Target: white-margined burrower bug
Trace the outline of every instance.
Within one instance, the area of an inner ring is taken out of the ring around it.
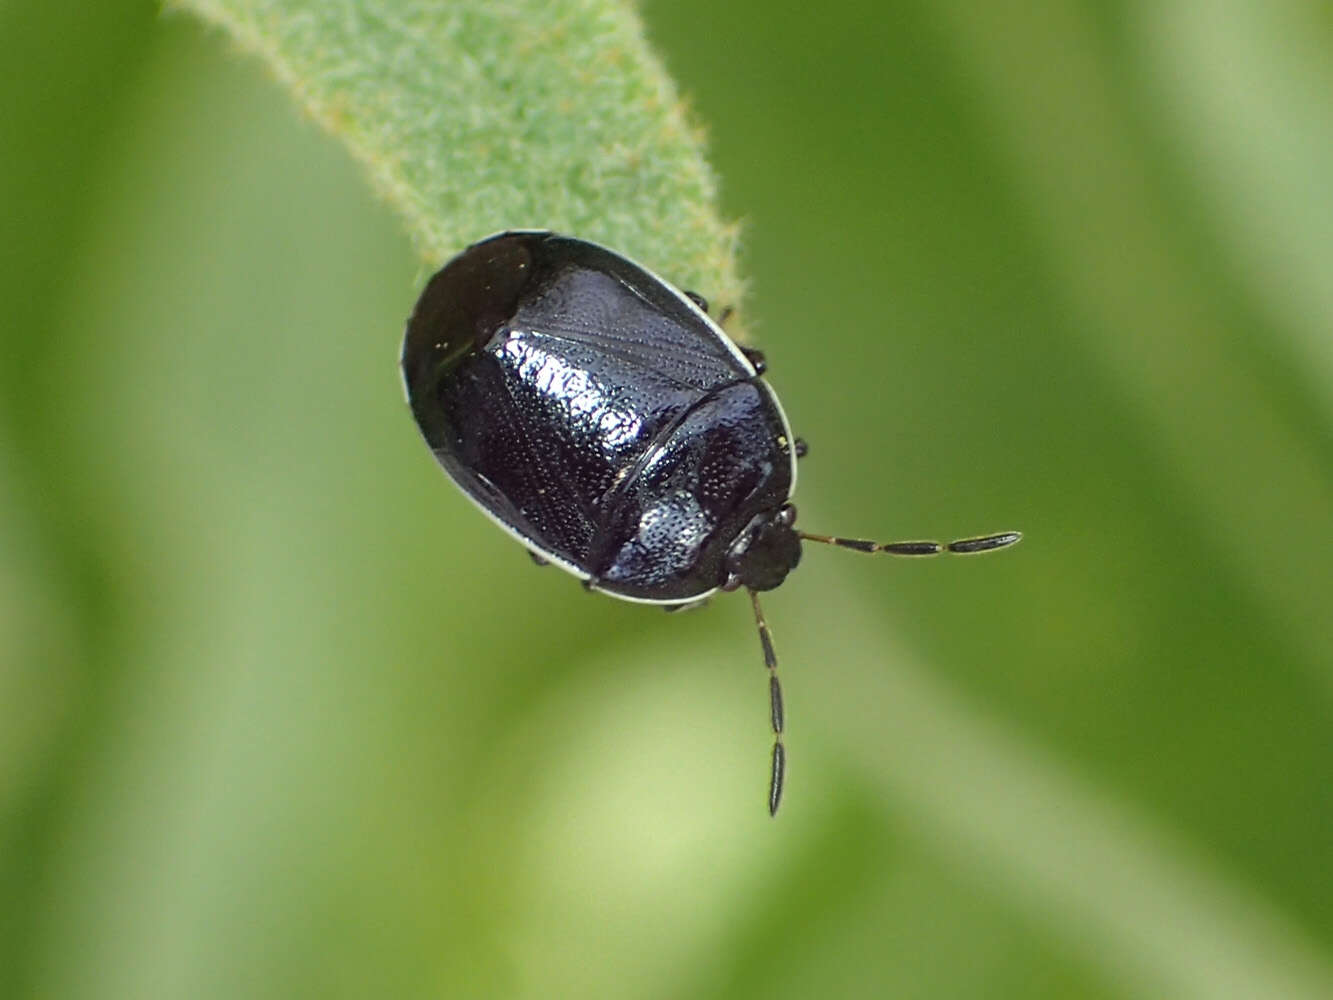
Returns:
[[[795,437],[775,393],[761,377],[766,369],[761,353],[735,345],[710,316],[703,298],[676,288],[619,254],[589,242],[542,231],[512,231],[481,240],[451,260],[428,282],[408,323],[400,362],[412,414],[436,459],[468,498],[542,562],[554,563],[583,581],[585,588],[630,601],[678,607],[699,603],[714,592],[748,589],[768,671],[773,745],[767,808],[775,814],[781,798],[786,764],[783,702],[774,647],[757,593],[777,587],[800,560],[802,540],[871,553],[912,556],[993,551],[1019,541],[1018,531],[942,543],[930,541],[875,542],[798,531],[792,498],[804,444]]]

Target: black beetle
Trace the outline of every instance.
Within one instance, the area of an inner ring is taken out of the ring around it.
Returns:
[[[510,231],[479,241],[454,258],[430,279],[408,322],[400,360],[405,389],[415,420],[437,460],[467,497],[541,561],[554,563],[582,580],[586,588],[631,601],[680,607],[700,602],[716,591],[748,588],[769,676],[773,745],[768,803],[771,815],[779,806],[785,770],[782,697],[772,640],[757,595],[782,583],[801,557],[801,539],[862,551],[912,556],[989,551],[1013,544],[1021,535],[1010,532],[952,542],[877,542],[797,532],[791,503],[804,444],[795,438],[775,393],[760,377],[766,368],[761,353],[736,346],[709,316],[703,298],[676,288],[635,263],[599,245],[545,231]]]

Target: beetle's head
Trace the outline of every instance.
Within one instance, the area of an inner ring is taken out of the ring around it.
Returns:
[[[722,586],[723,590],[733,590],[743,586],[753,591],[764,591],[776,588],[799,562],[801,555],[801,542],[793,527],[796,517],[796,508],[790,504],[784,504],[781,508],[756,515],[740,533],[728,551],[725,563],[727,574]]]

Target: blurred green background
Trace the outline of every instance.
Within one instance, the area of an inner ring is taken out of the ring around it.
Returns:
[[[789,702],[790,783],[779,820],[765,815],[766,679],[744,599],[678,617],[588,595],[556,570],[539,571],[449,487],[416,437],[394,370],[400,329],[423,277],[403,235],[343,153],[220,36],[140,2],[0,4],[0,285],[0,992],[17,997],[1333,997],[1333,542],[1333,12],[1326,2],[1021,3],[645,1],[650,31],[710,131],[727,211],[746,220],[751,322],[796,429],[811,442],[798,499],[807,529],[886,537],[949,536],[1018,526],[1027,540],[1003,556],[907,564],[818,549],[768,601]]]

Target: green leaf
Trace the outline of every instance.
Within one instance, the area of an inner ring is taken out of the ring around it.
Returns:
[[[505,228],[552,228],[616,247],[686,288],[697,289],[718,304],[739,306],[743,290],[736,263],[739,227],[717,213],[717,179],[704,158],[704,143],[630,4],[616,0],[522,0],[500,4],[456,2],[406,5],[376,0],[331,4],[314,0],[172,0],[227,30],[244,48],[261,56],[304,108],[364,164],[378,190],[399,211],[426,262],[435,267],[470,242]]]

